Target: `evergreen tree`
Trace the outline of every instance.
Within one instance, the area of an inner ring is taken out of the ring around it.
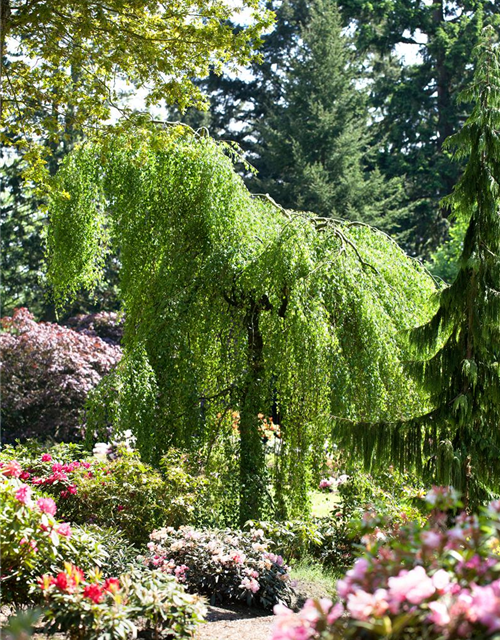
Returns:
[[[477,503],[488,491],[500,491],[500,380],[499,371],[500,349],[500,182],[500,52],[491,42],[495,32],[490,28],[487,41],[481,45],[473,84],[461,97],[475,106],[460,132],[450,138],[445,147],[454,149],[458,159],[468,157],[466,167],[453,192],[445,201],[459,221],[469,221],[460,258],[458,274],[452,285],[445,288],[439,293],[437,310],[429,322],[410,332],[411,342],[419,357],[409,365],[430,395],[432,410],[410,421],[369,430],[364,425],[350,432],[353,445],[363,450],[368,461],[373,453],[374,437],[379,443],[373,461],[379,464],[396,456],[401,465],[422,466],[425,460],[427,474],[437,482],[451,484],[463,491],[468,502]]]
[[[340,14],[335,4],[328,0],[314,0],[309,5],[308,24],[302,25],[299,43],[282,83],[283,88],[281,104],[275,107],[273,113],[256,126],[259,146],[255,165],[259,173],[256,180],[258,190],[267,192],[286,207],[314,211],[319,215],[363,220],[386,230],[392,225],[391,209],[403,199],[397,180],[391,185],[386,185],[379,172],[373,168],[368,136],[368,111],[365,92],[355,86],[360,76],[359,64],[347,38],[343,35]]]
[[[369,55],[371,62],[370,102],[379,119],[375,131],[380,147],[379,166],[385,177],[404,177],[409,201],[414,204],[412,216],[402,220],[398,239],[409,252],[425,257],[448,236],[447,208],[440,206],[441,199],[450,194],[463,166],[443,148],[444,141],[459,129],[470,111],[471,105],[457,100],[457,96],[472,80],[471,53],[479,42],[484,25],[490,23],[500,28],[500,3],[489,0],[432,0],[390,0],[386,2],[373,2],[369,0],[339,0],[345,23],[351,25],[358,50]],[[403,45],[420,56],[408,63],[400,57]]]
[[[442,146],[447,136],[458,130],[470,111],[470,105],[457,103],[457,95],[472,79],[471,51],[477,45],[484,23],[500,26],[500,3],[489,0],[458,1],[392,0],[377,2],[366,0],[338,0],[344,26],[353,34],[357,58],[364,63],[362,76],[369,92],[369,108],[377,115],[370,125],[370,138],[375,141],[377,152],[372,161],[386,179],[399,178],[404,180],[405,199],[391,229],[400,243],[412,254],[425,257],[448,236],[449,223],[446,210],[439,205],[443,196],[449,194],[459,175],[461,166]],[[264,38],[262,66],[252,66],[253,76],[249,81],[213,75],[206,86],[211,95],[211,108],[206,122],[215,136],[237,140],[260,171],[261,180],[266,181],[268,165],[260,159],[265,150],[259,143],[259,124],[279,116],[285,88],[283,80],[295,55],[302,28],[308,24],[312,2],[308,0],[286,0],[269,4],[277,14],[276,28]],[[401,56],[403,46],[409,47],[421,58],[407,62]],[[229,105],[231,121],[223,115]],[[313,78],[306,78],[308,85]]]

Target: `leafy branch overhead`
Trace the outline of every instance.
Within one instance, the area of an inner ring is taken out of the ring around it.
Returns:
[[[160,102],[175,103],[182,109],[191,104],[203,104],[202,94],[192,78],[205,76],[211,69],[219,73],[226,62],[234,66],[247,63],[254,58],[260,32],[272,23],[271,14],[259,8],[258,0],[243,0],[238,6],[219,0],[176,0],[167,3],[156,0],[90,0],[43,2],[28,0],[2,0],[0,8],[0,141],[7,145],[15,143],[31,164],[34,178],[40,177],[43,155],[38,144],[48,136],[49,144],[44,146],[43,153],[48,156],[62,138],[70,139],[75,132],[91,132],[117,114],[126,120],[135,115],[133,107],[126,107],[120,97],[126,88],[143,96],[147,108]],[[245,27],[237,30],[230,26],[229,20],[238,21],[238,10],[244,10],[249,19]]]

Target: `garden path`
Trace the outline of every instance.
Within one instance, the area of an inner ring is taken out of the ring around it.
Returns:
[[[209,607],[209,612],[207,618],[207,623],[201,625],[195,636],[195,640],[269,640],[274,616],[244,607],[233,606],[229,609],[225,609],[218,607]]]

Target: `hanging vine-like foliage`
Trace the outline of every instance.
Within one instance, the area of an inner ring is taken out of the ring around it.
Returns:
[[[252,196],[234,170],[229,148],[179,128],[84,145],[66,159],[55,183],[50,210],[50,276],[59,306],[83,287],[94,288],[101,276],[107,252],[118,251],[121,263],[121,290],[126,316],[124,359],[115,373],[102,387],[101,401],[118,390],[119,403],[94,414],[136,432],[143,455],[154,462],[170,445],[208,453],[225,435],[228,415],[239,411],[240,477],[240,519],[260,516],[271,498],[280,514],[298,514],[307,502],[307,479],[321,461],[324,445],[337,418],[360,420],[402,419],[422,410],[422,398],[402,370],[399,332],[427,319],[427,302],[435,286],[426,272],[385,235],[361,224],[322,219],[312,214],[286,211],[265,197]],[[263,442],[258,430],[258,414],[274,415],[281,425],[282,447],[269,472]]]

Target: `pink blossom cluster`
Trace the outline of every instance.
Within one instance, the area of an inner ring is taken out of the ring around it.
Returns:
[[[404,636],[404,628],[412,629],[416,636],[435,640],[443,638],[489,638],[500,631],[500,502],[492,503],[479,517],[463,513],[456,517],[451,526],[446,526],[448,515],[435,507],[439,505],[449,508],[458,498],[449,488],[434,488],[425,501],[432,511],[426,524],[408,523],[386,538],[376,540],[370,538],[365,553],[337,584],[337,592],[340,602],[336,605],[323,601],[311,602],[297,615],[279,606],[276,610],[277,617],[272,640],[319,640],[324,630],[328,637],[355,637],[372,629],[375,637],[379,628],[397,628]]]
[[[33,486],[47,489],[51,488],[59,492],[60,497],[67,498],[77,494],[77,486],[70,476],[78,470],[85,470],[89,473],[92,466],[90,462],[83,460],[79,460],[68,463],[64,463],[54,462],[51,454],[45,453],[41,455],[40,462],[34,465],[36,469],[30,468],[23,470],[21,464],[16,460],[0,461],[0,475],[7,477],[14,477],[29,483]]]
[[[245,533],[228,530],[223,531],[209,530],[199,531],[190,527],[182,527],[177,530],[169,527],[152,532],[148,546],[149,553],[143,560],[146,565],[174,575],[191,590],[211,596],[214,600],[237,600],[246,599],[252,602],[254,598],[260,599],[264,606],[270,606],[276,602],[288,600],[290,593],[288,568],[282,557],[269,551],[269,541],[265,540],[262,532]]]

